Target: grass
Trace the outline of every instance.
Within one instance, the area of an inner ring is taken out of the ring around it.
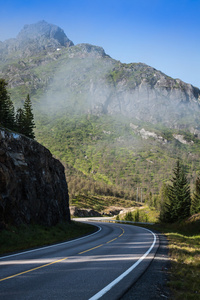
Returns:
[[[40,246],[48,245],[73,239],[90,233],[95,231],[95,227],[90,225],[76,222],[71,222],[70,224],[66,223],[61,223],[55,226],[49,227],[38,225],[33,225],[25,226],[27,225],[22,225],[18,227],[10,226],[6,229],[0,231],[0,255],[7,253]]]
[[[190,233],[185,233],[184,227],[173,230],[169,230],[165,233],[169,241],[169,252],[172,262],[171,276],[169,284],[171,290],[173,295],[174,295],[173,299],[200,299],[200,225],[199,228],[199,234],[196,233],[196,225]]]
[[[196,222],[192,221],[187,221],[177,224],[158,224],[152,227],[165,234],[168,240],[169,254],[171,262],[170,279],[168,284],[172,294],[172,299],[177,300],[188,300],[192,299],[196,300],[200,299],[200,213],[199,218]]]

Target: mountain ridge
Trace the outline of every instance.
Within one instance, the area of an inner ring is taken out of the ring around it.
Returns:
[[[50,24],[45,21],[40,21],[36,23],[24,26],[15,39],[10,39],[0,43],[0,52],[1,62],[6,60],[9,64],[9,57],[6,57],[6,54],[12,53],[11,57],[18,58],[23,58],[37,54],[49,55],[54,52],[55,56],[52,55],[52,59],[57,59],[58,56],[56,52],[62,51],[60,50],[68,51],[70,47],[72,47],[72,51],[69,51],[69,56],[71,53],[71,58],[77,54],[76,49],[78,46],[80,49],[80,57],[83,57],[83,53],[93,54],[97,51],[99,56],[108,57],[113,60],[110,56],[106,54],[103,48],[85,43],[80,44],[76,45],[69,39],[61,28],[55,25]],[[116,73],[119,66],[124,69],[124,74],[119,74],[117,81],[120,79],[124,79],[127,75],[129,76],[128,72],[140,73],[141,77],[143,78],[143,83],[145,80],[145,72],[146,74],[149,68],[150,72],[162,73],[162,76],[169,79],[170,77],[154,68],[147,65],[143,63],[138,63],[124,64],[118,61],[114,60],[118,66],[111,71]],[[133,70],[132,66],[136,64],[139,66],[146,66],[145,70]],[[198,99],[199,93],[199,89],[194,86],[195,98]],[[165,81],[161,83],[163,87],[169,87],[167,80],[163,80]],[[183,88],[183,80],[175,79],[177,87],[181,81]],[[153,82],[156,79],[158,86],[159,80],[154,73]],[[192,85],[184,83],[184,85],[189,85],[190,87],[194,87]],[[62,48],[58,48],[59,45]],[[16,50],[21,50],[22,52],[18,51]],[[43,62],[41,56],[41,62]],[[75,53],[73,53],[74,49]]]
[[[89,191],[97,182],[107,184],[99,190],[109,191],[113,187],[119,195],[134,195],[136,187],[140,185],[146,193],[152,189],[157,192],[162,182],[166,182],[177,156],[182,158],[187,168],[193,174],[197,174],[200,161],[199,149],[200,129],[200,106],[199,101],[200,93],[199,89],[178,79],[174,79],[158,70],[143,63],[124,64],[112,58],[100,47],[84,43],[76,45],[63,46],[50,37],[48,29],[48,38],[33,39],[31,44],[21,43],[22,49],[14,47],[14,41],[10,47],[8,42],[0,46],[0,76],[8,80],[11,96],[16,106],[20,106],[23,99],[29,93],[33,103],[36,125],[36,139],[44,145],[65,164],[69,172],[67,180],[70,184],[71,196],[88,186]],[[85,182],[84,187],[74,178],[75,174]]]
[[[161,122],[171,128],[183,128],[183,119],[185,123],[185,127],[190,126],[192,131],[200,115],[200,89],[178,79],[174,79],[160,71],[143,63],[136,63],[124,64],[111,58],[102,47],[92,45],[85,43],[75,45],[69,40],[64,32],[60,27],[48,23],[43,20],[35,24],[25,25],[16,38],[3,42],[0,46],[0,76],[6,79],[12,95],[18,107],[22,100],[18,97],[25,97],[28,92],[33,97],[33,102],[41,103],[43,107],[49,106],[51,111],[75,110],[96,115],[106,114],[110,115],[118,114],[156,124]],[[57,99],[56,105],[52,105],[51,94]]]

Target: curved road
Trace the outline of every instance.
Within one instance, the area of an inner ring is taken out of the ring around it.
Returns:
[[[8,300],[13,299],[17,300],[30,299],[56,299],[81,300],[88,299],[92,300],[103,299],[119,299],[132,284],[145,270],[153,258],[158,246],[158,241],[152,232],[143,228],[121,224],[99,223],[93,223],[99,227],[98,232],[86,237],[63,243],[2,257],[0,257],[0,298]]]

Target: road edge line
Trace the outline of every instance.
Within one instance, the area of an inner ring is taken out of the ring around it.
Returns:
[[[88,299],[91,300],[97,300],[99,299],[109,291],[118,283],[123,279],[138,266],[151,251],[155,245],[156,243],[157,237],[156,239],[156,234],[150,230],[145,228],[141,227],[142,228],[145,230],[149,231],[153,236],[154,238],[153,242],[151,246],[142,257],[138,260],[129,268],[114,280],[93,296],[90,298]]]

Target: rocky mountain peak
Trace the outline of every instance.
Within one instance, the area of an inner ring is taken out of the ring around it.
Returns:
[[[62,46],[72,46],[74,45],[72,41],[68,39],[68,38],[64,32],[61,28],[55,25],[47,23],[46,21],[40,21],[34,24],[26,25],[25,25],[18,35],[17,38],[19,40],[26,40],[42,38],[49,39],[53,39],[57,41]]]

